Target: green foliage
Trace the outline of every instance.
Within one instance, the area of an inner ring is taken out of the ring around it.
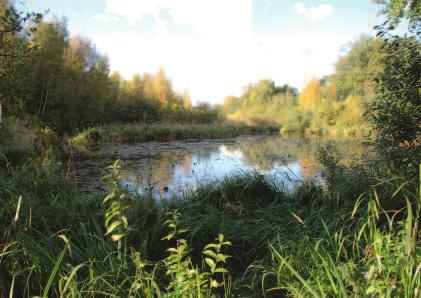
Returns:
[[[346,54],[340,57],[336,63],[334,74],[330,77],[329,81],[336,86],[338,99],[340,100],[344,100],[349,96],[360,96],[367,102],[372,101],[374,94],[374,79],[377,73],[381,70],[382,66],[381,60],[384,54],[382,50],[383,41],[380,39],[374,39],[368,36],[362,35],[354,42],[350,44]]]
[[[208,297],[212,297],[212,290],[225,285],[224,281],[218,282],[217,277],[218,273],[223,275],[229,273],[223,266],[228,257],[221,251],[224,246],[231,245],[231,242],[224,241],[224,237],[221,233],[216,240],[217,242],[206,245],[203,251],[204,261],[209,268],[209,270],[200,271],[193,263],[190,256],[190,251],[186,240],[178,237],[187,232],[187,229],[179,228],[180,223],[179,221],[181,214],[176,211],[167,213],[168,219],[163,223],[169,228],[170,233],[162,239],[169,241],[174,238],[176,239],[176,247],[172,247],[166,250],[171,254],[164,259],[164,264],[167,269],[166,274],[170,276],[170,282],[167,288],[170,292],[170,297],[200,297],[201,295]]]
[[[352,44],[347,53],[338,60],[334,74],[322,80],[312,80],[298,97],[297,89],[287,85],[277,86],[272,80],[263,80],[245,87],[243,93],[239,98],[229,97],[221,108],[213,107],[207,104],[192,106],[188,93],[178,94],[162,68],[154,74],[135,75],[129,80],[125,80],[117,73],[109,74],[109,63],[107,57],[101,54],[90,40],[79,36],[69,36],[65,20],[54,19],[32,26],[33,32],[25,39],[20,41],[24,46],[38,49],[32,55],[19,61],[21,67],[9,66],[9,70],[19,73],[21,87],[15,95],[7,97],[7,102],[13,102],[6,105],[6,114],[23,118],[51,128],[61,135],[72,133],[85,128],[115,122],[125,123],[129,122],[146,123],[167,121],[165,122],[195,124],[202,123],[211,124],[224,117],[229,120],[247,124],[281,127],[282,131],[295,131],[311,134],[339,134],[360,135],[368,130],[368,124],[363,117],[365,104],[373,98],[373,77],[382,67],[380,60],[383,54],[381,47],[381,40],[363,36]],[[129,138],[133,131],[126,131]]]
[[[382,7],[379,13],[386,16],[392,27],[395,27],[404,17],[408,18],[410,22],[409,21],[410,26],[416,26],[419,21],[419,17],[421,13],[421,2],[418,0],[374,0],[374,2],[382,6]]]
[[[421,81],[421,44],[416,38],[406,37],[395,37],[384,46],[386,52],[384,69],[377,78],[376,98],[371,104],[369,109],[371,120],[376,131],[374,146],[384,165],[392,172],[415,178],[419,163],[421,159],[421,103],[420,99]]]
[[[370,186],[376,183],[376,175],[374,167],[365,166],[360,163],[353,162],[350,166],[346,166],[341,163],[341,158],[333,144],[329,144],[320,148],[317,153],[317,158],[324,168],[322,175],[326,183],[326,189],[327,195],[331,204],[337,207],[342,206],[349,206],[354,204],[358,197],[370,189]]]
[[[14,7],[12,3],[8,0],[0,0],[0,123],[2,119],[1,111],[2,107],[6,110],[13,110],[19,103],[18,99],[22,93],[22,73],[20,70],[26,57],[36,49],[31,47],[25,42],[25,38],[34,32],[36,28],[31,28],[25,35],[23,31],[28,24],[36,24],[41,21],[42,15],[38,13],[20,11]]]
[[[337,226],[327,223],[322,219],[320,223],[324,231],[320,238],[301,231],[299,238],[307,237],[305,241],[287,243],[279,241],[271,246],[272,262],[264,269],[266,282],[273,279],[274,283],[267,291],[278,293],[285,291],[294,296],[331,297],[368,296],[391,297],[417,297],[421,285],[420,266],[420,248],[417,244],[417,232],[419,224],[420,201],[412,206],[408,199],[405,211],[395,211],[383,209],[378,198],[379,194],[374,189],[370,194],[363,197],[365,204],[358,201],[346,222],[346,226]],[[311,218],[304,218],[305,224]],[[385,219],[386,223],[382,222],[381,218]]]
[[[264,123],[280,126],[282,132],[295,132],[320,135],[328,134],[333,135],[352,135],[362,136],[368,133],[370,128],[367,120],[364,116],[366,110],[365,105],[374,99],[374,76],[379,73],[383,67],[381,58],[386,54],[382,48],[382,39],[368,37],[363,35],[354,42],[350,44],[348,50],[338,60],[333,74],[320,80],[315,79],[309,80],[299,95],[295,89],[287,85],[277,87],[274,82],[269,80],[263,80],[245,87],[243,94],[239,98],[227,97],[221,109],[222,113],[228,120],[258,124]]]
[[[104,223],[106,230],[105,236],[109,236],[113,242],[117,242],[119,250],[121,249],[121,239],[126,235],[128,227],[128,223],[126,214],[126,210],[130,207],[128,200],[127,190],[122,189],[121,182],[121,177],[119,171],[119,162],[118,160],[108,167],[112,172],[103,177],[104,180],[108,180],[108,184],[110,185],[109,193],[103,200],[102,204],[106,206],[105,221]]]
[[[227,97],[221,109],[221,113],[229,120],[237,122],[244,123],[251,125],[279,125],[284,119],[279,118],[280,111],[284,111],[286,115],[293,115],[288,110],[295,105],[297,90],[289,85],[277,86],[273,81],[267,80],[262,80],[254,84],[250,84],[244,88],[244,92],[239,98],[231,97]]]

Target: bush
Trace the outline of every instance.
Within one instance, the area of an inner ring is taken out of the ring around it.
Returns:
[[[414,37],[394,37],[385,44],[386,55],[382,72],[377,76],[376,97],[369,107],[370,116],[376,132],[374,146],[381,160],[388,172],[398,175],[402,175],[414,181],[418,178],[417,174],[421,157],[421,103],[420,99],[421,79],[421,45],[418,39]]]

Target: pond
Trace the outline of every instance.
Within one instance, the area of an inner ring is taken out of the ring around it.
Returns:
[[[134,144],[103,144],[83,154],[65,154],[65,163],[68,167],[68,174],[77,185],[84,191],[88,193],[97,192],[105,192],[105,188],[100,178],[106,173],[105,168],[118,158],[120,162],[124,186],[137,193],[151,195],[156,199],[169,198],[186,190],[195,188],[200,184],[220,179],[227,175],[235,174],[244,171],[256,171],[290,185],[297,181],[311,178],[320,179],[321,175],[321,167],[315,157],[318,146],[332,140],[318,139],[305,139],[298,137],[282,137],[278,135],[255,135],[253,136],[242,136],[234,139],[214,140],[159,142],[154,142]],[[360,141],[352,140],[333,140],[345,161],[360,157],[364,153],[365,148]]]

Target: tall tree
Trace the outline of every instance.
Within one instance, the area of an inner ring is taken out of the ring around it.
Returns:
[[[189,92],[186,90],[185,90],[182,97],[182,104],[184,108],[190,110],[192,108],[192,104]]]
[[[172,89],[172,85],[170,81],[166,76],[165,71],[161,67],[158,72],[154,75],[153,82],[153,90],[154,96],[160,103],[165,104],[172,103],[174,98],[174,94]]]
[[[308,110],[314,110],[322,98],[322,89],[320,83],[320,81],[315,79],[311,79],[306,85],[301,93],[299,97],[299,101],[298,102],[300,107],[301,107]]]
[[[10,0],[0,0],[0,122],[2,121],[3,107],[3,102],[11,106],[16,103],[16,99],[20,97],[22,93],[19,88],[22,75],[19,70],[24,58],[30,53],[31,49],[27,43],[23,30],[28,23],[39,23],[43,14],[19,11],[12,4]],[[34,27],[26,34],[30,35],[35,30]]]
[[[376,39],[362,34],[357,40],[350,44],[349,48],[345,55],[339,58],[335,66],[335,72],[330,78],[330,82],[336,86],[339,100],[344,100],[350,95],[362,96],[368,100],[372,99],[374,95],[374,78],[381,68],[382,50],[383,41],[380,39]]]
[[[376,130],[374,146],[381,160],[389,172],[403,174],[410,179],[415,179],[421,157],[421,43],[419,38],[421,31],[421,25],[419,18],[421,11],[421,2],[416,0],[405,0],[401,1],[391,0],[375,1],[383,5],[382,14],[386,15],[387,21],[381,25],[375,27],[378,31],[378,36],[384,38],[385,56],[383,60],[384,67],[377,77],[376,98],[369,107],[370,118]],[[409,19],[408,31],[403,35],[396,35],[393,30],[403,18]]]
[[[63,55],[68,42],[68,34],[65,21],[56,19],[50,22],[41,23],[37,28],[36,32],[29,44],[39,50],[26,61],[24,66],[27,79],[25,83],[26,92],[24,109],[27,114],[36,116],[42,123],[45,113],[49,111],[49,107],[59,98],[58,81],[64,66],[64,60]]]

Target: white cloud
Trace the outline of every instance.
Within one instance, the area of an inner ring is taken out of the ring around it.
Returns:
[[[167,11],[172,21],[177,25],[190,25],[197,33],[208,36],[217,36],[234,34],[238,35],[250,33],[252,20],[252,0],[211,0],[213,1],[205,0],[107,0],[106,5],[106,10],[108,15],[121,16],[126,18],[133,25],[141,21],[146,16],[151,16],[155,18],[157,31],[165,31],[165,25],[162,14]]]
[[[118,19],[119,18],[113,15],[96,14],[94,17],[94,19],[105,23],[108,23],[112,21],[117,21]]]
[[[161,65],[172,80],[174,87],[181,92],[187,88],[194,102],[205,101],[213,103],[220,102],[228,95],[240,95],[244,85],[266,78],[270,78],[281,84],[288,83],[301,88],[305,81],[305,76],[316,76],[320,77],[331,72],[333,64],[337,58],[340,47],[346,40],[335,40],[317,37],[309,38],[280,38],[276,36],[265,38],[262,47],[252,40],[226,41],[223,47],[213,39],[203,38],[181,38],[164,36],[160,37],[143,37],[133,33],[126,34],[116,33],[95,39],[99,48],[106,49],[112,63],[112,70],[118,70],[124,77],[129,78],[136,73],[155,73]],[[299,49],[307,49],[309,44],[313,44],[311,53],[303,54]],[[290,48],[284,45],[291,44]]]
[[[333,8],[332,5],[326,4],[311,7],[307,7],[302,3],[295,3],[294,6],[294,11],[299,14],[302,15],[309,20],[313,22],[317,22],[320,21],[328,16],[333,12]]]
[[[155,20],[155,35],[138,35],[136,27],[128,28],[127,33],[111,32],[95,38],[96,44],[109,55],[113,70],[119,71],[126,79],[137,73],[152,73],[162,66],[172,80],[175,88],[179,91],[188,89],[194,102],[205,101],[213,103],[220,102],[228,95],[240,95],[244,85],[269,77],[280,84],[288,83],[300,87],[304,85],[305,74],[320,76],[325,75],[331,71],[331,67],[337,56],[341,42],[338,43],[314,37],[309,38],[287,37],[275,34],[261,35],[252,29],[252,0],[107,0],[105,16],[116,17],[127,20],[131,25],[138,25],[146,16]],[[168,30],[177,26],[189,26],[197,33],[179,36],[170,34]],[[296,11],[302,14],[309,14],[314,19],[314,9],[299,4]],[[313,45],[311,51],[303,52],[309,44]]]
[[[155,21],[155,35],[151,37],[143,37],[134,33],[114,35],[95,39],[99,47],[107,50],[112,62],[112,68],[121,72],[126,78],[137,72],[155,72],[160,66],[164,68],[178,90],[188,89],[194,102],[203,101],[216,102],[221,100],[229,94],[239,94],[242,86],[259,76],[257,61],[255,51],[255,42],[252,36],[252,0],[107,0],[105,15],[124,18],[132,25],[136,25],[146,17],[152,17]],[[173,37],[167,32],[175,26],[189,26],[195,31],[196,35],[182,38]],[[250,72],[254,74],[250,80]],[[246,66],[249,71],[243,71]]]

